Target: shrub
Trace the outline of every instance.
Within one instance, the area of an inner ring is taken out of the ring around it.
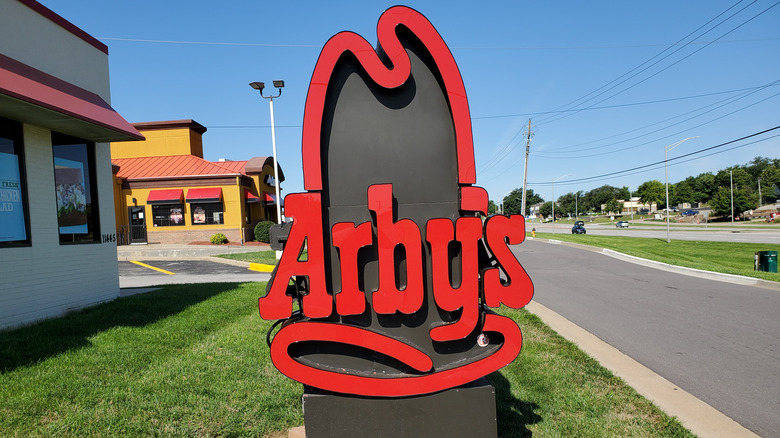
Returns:
[[[212,235],[210,239],[211,243],[214,244],[224,244],[228,243],[228,240],[226,236],[222,233],[217,233],[213,235]]]
[[[269,232],[270,228],[274,223],[270,221],[261,221],[256,224],[254,231],[255,240],[259,242],[270,243],[270,236]]]

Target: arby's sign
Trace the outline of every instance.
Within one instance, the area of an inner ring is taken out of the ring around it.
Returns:
[[[525,229],[523,216],[492,216],[485,219],[489,195],[476,182],[469,110],[462,79],[450,51],[430,22],[417,11],[397,5],[384,13],[377,24],[378,49],[353,32],[340,32],[327,42],[316,64],[306,101],[302,149],[305,192],[285,196],[285,214],[292,222],[274,231],[285,251],[259,304],[261,318],[282,321],[269,347],[272,361],[282,373],[309,386],[340,393],[385,397],[396,397],[430,393],[469,383],[505,366],[517,357],[523,340],[515,321],[488,310],[502,305],[520,309],[532,299],[533,285],[509,246],[523,242]]]

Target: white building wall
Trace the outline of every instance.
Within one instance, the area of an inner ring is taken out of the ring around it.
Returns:
[[[58,316],[83,307],[118,298],[119,292],[116,241],[81,244],[59,245],[51,131],[37,126],[24,125],[25,173],[30,226],[31,247],[0,247],[0,330],[46,318]],[[0,0],[0,53],[77,86],[97,94],[110,103],[108,55],[63,27],[16,0]],[[113,200],[113,180],[111,169],[109,143],[96,144],[95,158],[100,227],[100,235],[116,236]]]
[[[96,243],[61,245],[59,241],[54,180],[54,170],[50,130],[24,125],[26,176],[29,204],[31,247],[0,248],[0,329],[19,325],[46,318],[58,316],[83,307],[117,298],[119,294],[116,242]],[[115,235],[111,166],[109,144],[97,144],[96,149],[96,166],[101,234]]]
[[[97,94],[110,104],[109,70],[108,56],[87,42],[17,0],[0,0],[0,53],[82,88]]]

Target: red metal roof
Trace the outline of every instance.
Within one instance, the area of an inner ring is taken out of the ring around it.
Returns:
[[[183,189],[161,189],[157,190],[151,190],[147,198],[147,204],[156,203],[172,202],[179,203],[181,202],[183,191]]]
[[[212,162],[218,165],[232,170],[237,173],[245,174],[245,168],[247,161],[224,161]]]
[[[186,197],[187,202],[198,201],[213,201],[215,202],[220,200],[222,195],[222,188],[218,187],[211,188],[193,188],[188,190]]]
[[[117,177],[125,179],[171,177],[218,175],[235,175],[240,173],[229,168],[192,155],[175,155],[171,156],[145,157],[113,159],[112,162],[120,166]]]

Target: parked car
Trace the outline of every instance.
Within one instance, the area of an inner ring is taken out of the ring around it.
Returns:
[[[615,224],[616,226],[616,228],[628,228],[629,226],[629,222],[627,221],[619,221]]]
[[[682,216],[692,216],[698,214],[698,212],[694,210],[687,210],[682,213]]]
[[[584,226],[584,222],[582,221],[576,221],[574,225],[571,230],[572,234],[586,234],[586,230]]]

